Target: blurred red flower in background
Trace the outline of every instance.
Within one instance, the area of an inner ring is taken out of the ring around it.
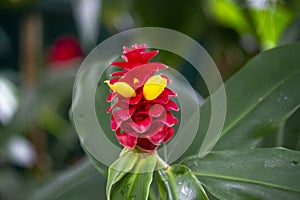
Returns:
[[[83,53],[81,49],[80,45],[78,41],[74,36],[70,35],[64,35],[56,40],[52,46],[49,49],[47,57],[47,66],[51,69],[63,69],[67,68],[72,67],[75,65],[71,62],[73,62],[77,60],[82,60],[83,56]]]

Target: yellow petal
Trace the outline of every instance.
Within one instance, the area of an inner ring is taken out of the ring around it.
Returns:
[[[114,91],[114,87],[112,83],[111,85],[109,80],[107,80],[103,82],[106,83],[110,88],[110,89]]]
[[[136,78],[134,78],[134,84],[139,83],[139,80]]]
[[[126,98],[135,97],[136,95],[135,91],[128,83],[122,82],[117,82],[113,84],[110,84],[109,81],[105,81],[103,82],[107,83],[110,88],[111,89],[115,92],[119,93],[122,96]]]
[[[148,100],[153,100],[157,98],[163,91],[164,89],[167,85],[167,79],[164,78],[159,75],[155,75],[155,76],[150,77],[146,82],[144,86],[143,91],[144,97]]]

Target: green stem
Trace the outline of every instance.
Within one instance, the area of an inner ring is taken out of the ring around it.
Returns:
[[[170,167],[157,153],[156,151],[157,162],[157,166],[158,170],[159,168],[168,169]]]

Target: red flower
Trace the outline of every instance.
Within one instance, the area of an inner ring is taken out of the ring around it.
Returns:
[[[75,37],[68,35],[60,37],[58,40],[56,40],[49,50],[47,58],[47,66],[52,69],[58,69],[67,68],[75,65],[74,64],[74,63],[71,64],[67,62],[74,61],[74,59],[80,59],[84,56],[79,43]]]
[[[112,92],[107,96],[107,101],[113,103],[106,112],[112,112],[111,121],[111,127],[116,133],[118,141],[126,148],[132,149],[137,146],[141,149],[148,152],[153,152],[161,144],[170,140],[174,133],[173,126],[179,122],[170,111],[178,111],[179,109],[175,102],[169,98],[177,95],[170,89],[166,87],[171,81],[164,74],[154,75],[160,70],[168,67],[160,62],[149,62],[154,56],[158,54],[158,50],[146,52],[146,44],[139,46],[136,43],[132,48],[124,47],[124,51],[122,57],[124,61],[118,62],[112,62],[111,65],[120,67],[123,70],[111,73],[112,79],[105,81],[109,86]]]

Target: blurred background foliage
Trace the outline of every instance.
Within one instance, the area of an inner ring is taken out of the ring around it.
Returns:
[[[21,199],[29,195],[43,183],[49,180],[56,180],[38,192],[46,193],[54,190],[58,190],[57,196],[48,199],[83,199],[79,196],[80,191],[76,190],[77,184],[85,185],[89,190],[90,199],[98,199],[96,194],[104,191],[103,178],[95,171],[93,177],[84,178],[84,170],[87,164],[81,165],[82,160],[86,159],[70,120],[68,112],[71,104],[72,90],[76,72],[85,56],[99,43],[112,35],[131,28],[151,26],[169,28],[179,31],[197,40],[209,53],[217,65],[224,80],[228,78],[255,55],[267,49],[294,42],[300,39],[300,1],[296,0],[191,0],[187,2],[166,0],[139,1],[99,0],[0,0],[0,143],[1,147],[0,156],[0,200],[7,200]],[[267,137],[261,142],[261,146],[283,146],[293,149],[300,150],[299,134],[300,130],[299,123],[300,114],[299,109],[276,133]],[[208,96],[205,86],[201,78],[195,75],[187,62],[175,55],[162,51],[157,59],[179,70],[202,96]],[[65,188],[64,193],[55,187],[55,181],[69,181],[70,188]],[[75,174],[78,168],[83,168],[75,181],[66,178]],[[290,134],[283,134],[286,130]]]

